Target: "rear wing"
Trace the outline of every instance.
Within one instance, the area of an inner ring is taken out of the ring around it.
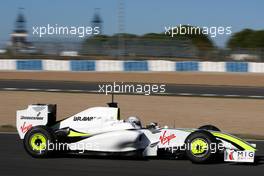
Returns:
[[[51,125],[55,123],[56,121],[56,105],[54,104],[31,104],[33,105],[28,105],[27,109],[22,110],[18,110],[16,113],[16,124],[17,130],[21,139],[23,139],[27,131],[33,127],[33,126],[42,125]]]

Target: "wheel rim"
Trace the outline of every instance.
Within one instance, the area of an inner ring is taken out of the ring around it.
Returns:
[[[191,143],[191,152],[194,156],[198,157],[202,157],[206,155],[208,150],[208,142],[205,140],[201,138],[198,138],[194,139]]]
[[[37,133],[33,135],[30,139],[30,146],[31,146],[33,150],[37,151],[41,151],[46,149],[46,144],[47,140],[45,136],[44,135],[40,133]]]

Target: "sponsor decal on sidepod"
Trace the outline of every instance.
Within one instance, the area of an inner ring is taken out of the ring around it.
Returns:
[[[255,152],[253,151],[246,151],[248,150],[243,151],[239,151],[231,150],[227,149],[224,154],[224,159],[225,161],[236,162],[254,162],[254,160]]]
[[[23,134],[24,133],[25,133],[32,128],[32,124],[28,124],[28,126],[25,121],[22,126],[20,128]]]
[[[167,130],[166,132],[166,130],[164,131],[162,136],[160,136],[160,141],[162,145],[165,145],[167,142],[169,146],[169,142],[173,139],[176,138],[175,134],[171,134],[167,136],[166,135]]]

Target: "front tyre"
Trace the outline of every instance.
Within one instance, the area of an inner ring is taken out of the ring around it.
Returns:
[[[207,163],[214,160],[216,158],[218,150],[217,149],[217,141],[214,136],[210,133],[206,131],[204,131],[200,130],[202,131],[197,131],[190,134],[187,138],[185,142],[185,143],[187,146],[186,151],[186,155],[190,161],[191,161],[194,163]]]
[[[45,126],[36,126],[32,128],[26,133],[26,134],[23,141],[25,150],[29,154],[33,157],[37,158],[41,158],[48,157],[52,152],[48,146],[54,144],[55,140],[55,138],[50,128],[49,128]]]

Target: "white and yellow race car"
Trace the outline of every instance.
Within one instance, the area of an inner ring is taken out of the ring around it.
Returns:
[[[98,155],[96,154],[152,157],[162,157],[177,158],[184,156],[195,163],[204,163],[213,162],[219,159],[232,162],[254,162],[255,156],[256,146],[230,134],[222,132],[217,128],[211,125],[206,125],[196,129],[171,128],[165,127],[161,128],[156,123],[152,123],[145,128],[141,126],[140,120],[136,117],[130,117],[126,120],[120,120],[120,110],[117,106],[117,103],[109,103],[107,107],[92,107],[60,121],[56,121],[56,105],[48,104],[36,104],[30,105],[24,110],[17,110],[16,124],[19,135],[23,141],[25,150],[32,156],[38,158],[47,157],[55,154],[66,153],[87,154]]]

